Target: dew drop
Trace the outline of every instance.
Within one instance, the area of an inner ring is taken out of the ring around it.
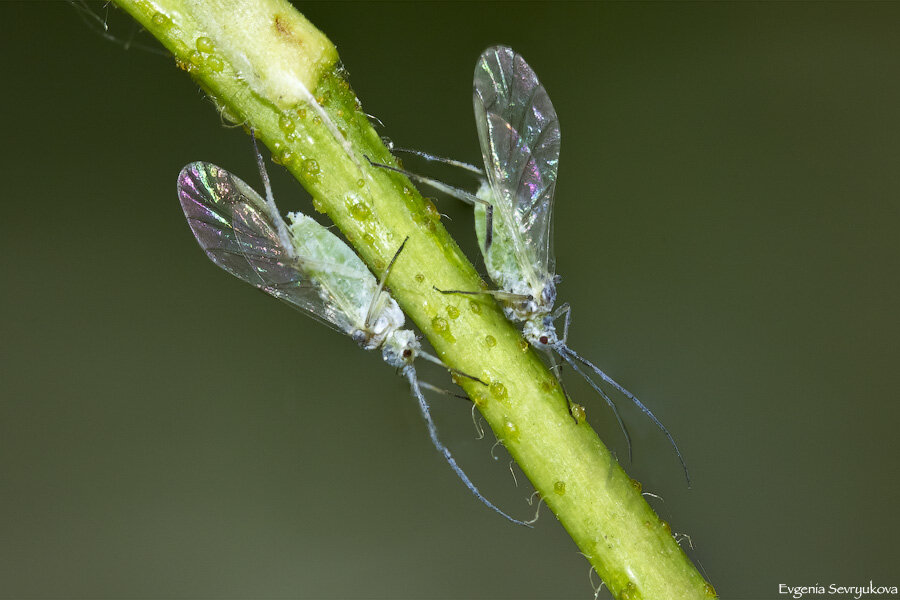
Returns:
[[[432,319],[432,325],[435,330],[440,333],[444,332],[449,330],[449,324],[445,318],[437,316]]]
[[[194,50],[189,53],[188,58],[189,63],[194,66],[198,66],[202,64],[203,60],[203,56],[199,51]]]
[[[497,345],[497,341],[495,337],[489,334],[484,338],[484,342],[485,344],[488,348],[492,348]]]
[[[168,25],[170,21],[169,17],[163,13],[157,12],[153,14],[151,19],[154,25],[160,26],[160,27]]]
[[[557,495],[562,496],[565,494],[566,489],[566,485],[564,481],[557,480],[554,484],[554,491]]]
[[[320,167],[315,159],[310,158],[303,161],[303,167],[305,174],[312,177],[317,176],[320,172]]]
[[[482,392],[479,390],[470,396],[473,402],[480,408],[482,408],[488,404],[489,398]]]
[[[442,336],[446,340],[450,342],[455,342],[455,339],[450,330],[449,322],[444,318],[436,315],[432,320],[432,326],[436,332]]]
[[[365,183],[364,179],[361,178],[356,181],[356,184],[358,188],[362,188],[365,187]]]
[[[482,310],[482,309],[481,305],[477,302],[473,300],[469,301],[470,310],[475,314],[481,314]]]
[[[639,597],[637,588],[633,582],[628,582],[620,591],[617,597],[621,600],[637,600]]]
[[[448,315],[451,319],[456,319],[459,317],[460,313],[457,307],[453,306],[447,306],[446,311]]]
[[[576,421],[579,425],[585,422],[586,418],[586,411],[582,405],[573,403],[570,410],[572,416]]]
[[[277,153],[273,156],[273,161],[277,163],[282,165],[286,165],[290,163],[294,158],[294,153],[287,148],[283,148],[282,150]],[[306,175],[309,175],[308,171]]]
[[[295,125],[292,119],[286,114],[282,114],[279,118],[279,128],[284,132],[288,134],[293,132],[295,129]]]
[[[318,196],[314,196],[312,199],[312,203],[315,210],[320,213],[325,213],[325,208]],[[349,234],[348,236],[347,235],[349,241]]]
[[[202,37],[198,37],[195,44],[198,51],[205,53],[212,53],[215,49],[214,43],[210,38],[201,36]]]
[[[369,245],[373,245],[375,241],[375,240],[374,236],[370,233],[367,232],[363,234],[362,238],[365,243]]]
[[[425,206],[426,212],[430,218],[436,220],[440,220],[440,214],[437,208],[433,202],[429,200],[425,200]]]
[[[307,113],[306,108],[302,107],[296,110],[296,112],[298,116],[301,120],[305,120],[307,115]]]
[[[490,392],[493,396],[499,400],[505,400],[508,396],[508,392],[505,386],[501,381],[495,381],[490,384],[489,388]]]
[[[362,196],[354,192],[348,192],[345,196],[345,204],[352,217],[359,221],[365,221],[372,217],[371,209],[365,201]]]
[[[417,273],[414,277],[417,283],[422,284],[425,280],[425,276],[421,273]]]
[[[519,437],[519,431],[517,426],[511,421],[506,421],[503,426],[505,435],[506,440],[518,441]]]
[[[207,59],[207,67],[212,71],[217,73],[223,71],[224,67],[223,61],[219,58],[215,56],[209,56]]]
[[[373,261],[373,265],[376,270],[380,271],[384,270],[386,266],[385,262],[382,259],[378,258]]]

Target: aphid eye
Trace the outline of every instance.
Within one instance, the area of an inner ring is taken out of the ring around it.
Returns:
[[[544,336],[540,336],[539,340],[541,344],[548,344],[549,340],[547,336],[545,334]]]
[[[408,358],[412,355],[412,351],[409,349],[405,349],[402,354],[404,358]]]

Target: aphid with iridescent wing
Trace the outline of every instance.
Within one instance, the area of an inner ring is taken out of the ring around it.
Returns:
[[[417,355],[441,365],[440,360],[424,351],[413,332],[402,328],[405,318],[397,303],[384,288],[386,278],[403,245],[388,266],[383,279],[379,283],[353,250],[333,234],[306,215],[295,213],[289,215],[292,222],[289,228],[275,206],[262,160],[258,158],[267,196],[265,200],[244,182],[224,169],[206,162],[195,162],[184,167],[178,178],[178,196],[188,222],[199,244],[213,263],[235,276],[349,336],[366,350],[381,348],[384,361],[403,375],[417,401],[433,444],[470,491],[483,503],[514,523],[530,527],[530,523],[512,518],[484,497],[458,465],[447,448],[439,440],[428,404],[421,390],[413,362]]]
[[[631,440],[611,397],[584,371],[586,367],[630,400],[659,427],[674,448],[689,485],[690,478],[683,458],[670,432],[640,400],[597,367],[566,345],[572,310],[567,303],[555,309],[556,286],[560,279],[556,273],[551,241],[553,200],[559,164],[560,132],[557,115],[546,91],[527,62],[509,47],[495,46],[483,52],[476,64],[473,97],[475,117],[485,169],[419,152],[409,151],[423,158],[449,163],[480,175],[483,182],[475,195],[393,166],[378,164],[474,205],[475,228],[487,271],[499,289],[492,291],[440,290],[445,293],[464,294],[491,294],[500,301],[508,318],[522,325],[524,338],[535,348],[558,355],[583,377],[612,409],[626,438],[631,454]],[[555,321],[565,316],[562,338],[556,332]]]

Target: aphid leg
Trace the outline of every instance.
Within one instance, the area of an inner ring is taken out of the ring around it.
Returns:
[[[417,174],[399,167],[373,161],[367,155],[367,159],[372,166],[392,171],[401,174],[413,181],[421,183],[471,205],[479,204],[490,205],[490,203],[462,189],[451,186],[433,178]]]
[[[480,493],[477,488],[455,461],[450,452],[439,440],[436,426],[431,416],[428,404],[420,389],[415,370],[411,367],[406,367],[405,374],[412,391],[419,404],[420,410],[425,421],[429,435],[434,446],[444,457],[453,470],[473,495],[484,504],[513,523],[528,527],[532,527],[531,523],[516,519],[504,512]]]
[[[599,389],[579,368],[574,361],[575,360],[589,367],[607,383],[615,388],[638,407],[647,417],[651,419],[664,434],[666,436],[674,450],[682,466],[688,487],[690,489],[691,483],[688,470],[683,457],[672,435],[656,416],[634,395],[615,381],[592,363],[565,346],[561,344],[560,349],[561,356],[590,382],[595,389]]]
[[[254,129],[250,130],[251,139],[254,150],[261,179],[264,187],[266,200],[269,205],[270,209],[274,209],[275,205],[274,198],[272,191],[271,186],[264,159],[258,147]]]
[[[381,168],[399,173],[414,181],[421,183],[450,196],[472,205],[480,204],[486,207],[486,227],[485,244],[486,248],[491,248],[493,237],[493,204],[459,188],[454,187],[429,177],[419,175],[401,168],[373,161],[366,156],[372,166]]]
[[[419,356],[428,361],[443,367],[453,374],[467,378],[486,386],[488,385],[487,383],[477,377],[446,365],[438,358],[422,350],[419,350]]]
[[[630,436],[621,417],[618,412],[617,408],[610,397],[588,376],[572,358],[569,354],[570,350],[565,346],[560,344],[554,347],[558,354],[577,372],[585,379],[588,383],[606,402],[613,412],[626,440],[629,453],[629,460],[632,460],[632,448]]]
[[[573,409],[574,405],[562,381],[562,365],[557,363],[553,352],[547,348],[546,353],[551,364],[550,368],[556,375],[562,392],[566,400],[569,414],[573,419],[576,425],[578,424],[578,419],[575,415]]]
[[[423,381],[419,381],[421,388],[443,395],[458,398],[464,400],[470,401],[469,397],[465,395],[461,394],[454,393],[439,387],[433,385]]]
[[[482,178],[485,177],[484,171],[478,167],[469,163],[435,155],[425,152],[411,149],[394,147],[392,150],[395,154],[397,152],[411,154],[419,157],[431,162],[437,162],[445,164],[465,170],[475,174]]]
[[[397,259],[408,240],[410,236],[407,236],[396,251],[386,268],[379,282],[377,289],[373,295],[368,308],[365,323],[368,328],[372,323],[371,322],[375,315],[376,309],[379,304],[380,297],[386,283],[388,277]]]
[[[264,159],[260,151],[256,140],[255,131],[251,128],[250,133],[260,175],[264,186],[266,203],[268,208],[269,216],[272,221],[276,226],[281,244],[292,258],[294,254],[294,246],[283,219],[276,205],[272,191],[270,181],[266,168]]]
[[[557,308],[551,315],[551,319],[555,321],[565,314],[564,328],[563,331],[562,343],[564,346],[567,342],[570,324],[571,322],[571,307],[569,303],[564,303]]]
[[[499,300],[504,300],[512,302],[527,302],[534,298],[530,295],[517,294],[500,290],[480,290],[476,291],[458,290],[443,290],[433,285],[434,290],[440,293],[445,294],[478,295],[489,295]]]

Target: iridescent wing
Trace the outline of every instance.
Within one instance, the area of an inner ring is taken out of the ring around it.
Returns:
[[[188,165],[181,171],[178,180],[178,196],[188,222],[198,242],[212,262],[242,280],[286,302],[344,333],[350,334],[364,327],[366,311],[377,286],[375,279],[362,262],[345,243],[316,223],[319,241],[313,249],[287,247],[278,234],[278,227],[274,219],[282,219],[279,215],[272,215],[263,199],[244,182],[227,171],[209,163],[196,162]],[[305,233],[314,227],[305,222]]]
[[[551,247],[551,219],[560,148],[560,133],[557,115],[545,90],[526,61],[509,47],[497,46],[486,50],[476,63],[473,99],[480,143],[495,206],[495,213],[499,213],[500,226],[505,227],[523,277],[533,289],[540,292],[547,278],[552,276],[555,267]]]

